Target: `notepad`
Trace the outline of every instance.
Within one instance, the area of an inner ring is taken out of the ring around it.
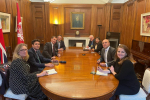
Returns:
[[[49,69],[51,70],[46,70],[48,74],[49,75],[58,73],[54,70],[56,69]]]
[[[97,70],[96,75],[108,76],[108,74],[106,73],[101,72]]]

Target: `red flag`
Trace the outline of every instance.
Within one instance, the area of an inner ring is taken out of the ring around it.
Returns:
[[[1,23],[1,17],[0,20],[0,54],[1,58],[0,56],[1,62],[1,64],[3,64],[7,62],[7,58],[5,46],[3,35]]]
[[[22,24],[20,14],[18,3],[17,4],[17,40],[18,40],[17,44],[24,43],[24,39],[23,35]]]

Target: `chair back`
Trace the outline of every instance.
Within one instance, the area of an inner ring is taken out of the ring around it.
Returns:
[[[147,68],[145,71],[143,78],[142,84],[145,90],[149,93],[150,93],[150,68]]]

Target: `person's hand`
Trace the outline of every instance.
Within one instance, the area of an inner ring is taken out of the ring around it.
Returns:
[[[54,67],[54,64],[50,63],[45,64],[46,67]]]
[[[104,70],[99,66],[98,65],[97,69],[100,73],[101,72]]]
[[[114,67],[112,66],[111,65],[110,69],[113,74],[114,71]]]
[[[89,48],[89,46],[86,46],[86,48]]]
[[[106,65],[106,63],[100,63],[100,67],[101,66],[105,67]]]
[[[44,71],[42,72],[38,74],[37,73],[37,77],[41,77],[47,75],[48,75],[47,71]]]
[[[94,48],[91,50],[94,51]]]
[[[58,54],[56,55],[59,57],[62,55]]]
[[[97,60],[98,65],[100,62],[100,60]]]
[[[63,51],[63,48],[61,48],[57,50],[62,51]]]
[[[51,59],[55,59],[57,57],[54,56],[52,57],[51,58]]]

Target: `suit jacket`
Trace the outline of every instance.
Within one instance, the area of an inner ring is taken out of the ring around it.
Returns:
[[[60,43],[60,48],[63,48],[64,51],[66,48],[64,43],[65,42],[61,40]],[[58,43],[58,42],[57,41],[57,43]]]
[[[51,59],[51,57],[56,56],[57,56],[58,52],[58,46],[56,42],[54,45],[55,50],[55,54],[54,56],[52,50],[52,46],[51,42],[47,42],[44,47],[43,53],[42,53],[44,57]]]
[[[30,66],[30,71],[31,73],[39,70],[37,69],[40,68],[45,68],[45,63],[49,63],[51,60],[43,57],[43,55],[39,52],[41,51],[37,50],[37,54],[36,53],[34,49],[32,48],[31,47],[28,51],[29,57],[28,62]],[[40,64],[39,61],[37,57],[37,55],[38,53],[39,58],[41,62]]]
[[[115,48],[111,47],[110,47],[107,54],[107,64],[110,68],[111,64],[112,66],[114,62],[115,51],[116,52]],[[101,56],[100,59],[97,60],[100,60],[100,62],[103,62],[104,60],[105,48],[102,48],[101,52]]]
[[[103,46],[102,47],[102,42],[100,40],[97,44],[97,49],[93,50],[96,52],[98,52],[102,50]]]
[[[91,47],[92,42],[93,42],[93,47],[91,48],[95,48],[95,43],[96,45],[95,40],[95,39],[92,40],[94,41],[90,41],[89,42],[88,46]]]

